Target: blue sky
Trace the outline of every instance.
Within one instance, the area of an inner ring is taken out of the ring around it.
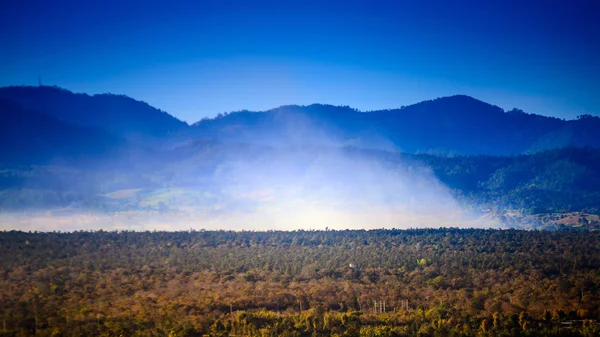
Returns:
[[[125,94],[153,105],[189,122],[224,112],[244,109],[263,110],[286,104],[324,103],[350,106],[363,110],[393,108],[446,95],[467,94],[507,109],[518,107],[528,112],[571,118],[584,113],[600,115],[600,5],[597,1],[207,1],[49,1],[7,0],[0,3],[0,85],[36,85],[39,74],[44,84],[61,86],[76,92]]]

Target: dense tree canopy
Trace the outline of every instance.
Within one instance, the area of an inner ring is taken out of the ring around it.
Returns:
[[[597,323],[600,313],[600,232],[556,232],[462,229],[426,229],[416,230],[256,232],[202,231],[176,232],[102,232],[46,233],[0,232],[0,315],[5,335],[175,335],[187,336],[204,335],[302,336],[319,335],[359,336],[456,335],[555,335],[594,336],[600,331]]]

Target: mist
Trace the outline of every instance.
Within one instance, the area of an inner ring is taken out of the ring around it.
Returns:
[[[181,151],[186,153],[158,168],[151,166],[141,171],[142,163],[129,170],[125,176],[112,176],[105,171],[93,181],[86,181],[86,191],[95,190],[93,197],[100,203],[93,206],[72,203],[64,206],[5,211],[0,216],[0,228],[6,230],[14,229],[50,231],[99,230],[275,230],[409,228],[426,227],[483,227],[478,214],[465,210],[453,197],[450,190],[436,178],[430,169],[417,161],[404,158],[391,152],[362,150],[354,147],[333,146],[327,145],[272,147],[263,145],[241,144],[202,143]],[[83,179],[76,186],[65,186],[67,180],[61,179],[62,189],[80,190]]]
[[[10,181],[19,183],[0,193],[0,228],[30,230],[187,230],[191,229],[262,230],[409,228],[426,227],[486,227],[498,225],[480,221],[482,215],[472,210],[478,208],[456,201],[450,188],[439,181],[430,168],[413,156],[404,154],[375,127],[364,126],[370,115],[345,107],[313,105],[307,107],[285,106],[264,113],[243,111],[201,122],[196,128],[164,138],[159,146],[129,143],[117,150],[94,156],[93,160],[68,160],[58,157],[43,165],[0,172]],[[326,115],[336,116],[333,123]]]

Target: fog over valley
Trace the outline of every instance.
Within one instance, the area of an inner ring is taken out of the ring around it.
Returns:
[[[66,203],[57,200],[57,204],[3,212],[1,219],[3,228],[35,230],[127,229],[144,230],[231,229],[235,230],[308,229],[393,228],[459,226],[473,225],[473,215],[463,209],[453,197],[449,189],[436,178],[430,168],[415,160],[396,158],[394,154],[364,152],[355,148],[328,147],[274,148],[235,145],[231,147],[211,143],[202,145],[201,153],[165,165],[156,170],[145,170],[141,164],[137,172],[130,172],[119,178],[119,172],[113,177],[115,184],[98,182],[92,183],[85,178],[76,185],[65,179],[58,184],[61,190],[82,194],[87,188],[89,201],[73,200]],[[23,194],[41,184],[52,184],[51,180],[62,178],[50,175],[47,181],[23,182]],[[379,155],[391,155],[395,160],[382,161]],[[217,161],[211,157],[217,153],[225,156]],[[128,181],[132,175],[139,175],[137,181]],[[93,172],[83,173],[93,178]]]

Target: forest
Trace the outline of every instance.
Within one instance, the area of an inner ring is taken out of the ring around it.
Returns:
[[[597,336],[600,332],[600,231],[537,231],[440,228],[441,229],[310,231],[206,231],[152,232],[112,231],[40,232],[0,231],[0,336],[416,336]]]

